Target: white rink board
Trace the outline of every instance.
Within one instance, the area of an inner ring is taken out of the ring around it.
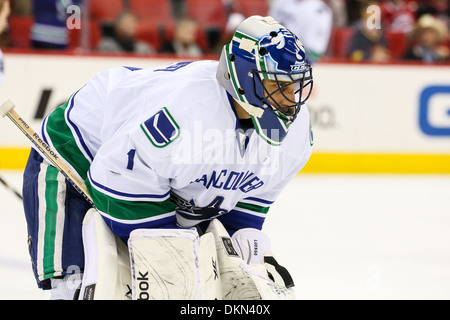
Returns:
[[[152,67],[177,61],[173,59],[106,57],[35,54],[11,54],[5,53],[5,74],[4,83],[0,90],[0,103],[8,99],[12,100],[16,105],[15,110],[36,130],[43,119],[34,119],[43,90],[52,90],[48,104],[46,114],[56,107],[67,101],[70,96],[83,86],[91,78],[97,73],[110,68],[123,66],[138,67]],[[29,146],[28,142],[21,132],[15,128],[13,124],[4,125],[7,121],[5,120],[0,127],[0,147],[9,146]]]
[[[314,65],[315,89],[307,105],[311,111],[314,134],[315,152],[335,152],[443,154],[450,154],[450,66],[430,66],[332,64],[325,63]],[[65,101],[99,71],[118,66],[150,67],[178,61],[174,59],[88,56],[21,54],[5,53],[5,81],[0,93],[0,102],[9,98],[16,103],[16,111],[35,128],[41,123],[40,119],[33,120],[44,91],[51,91],[46,111],[48,112]],[[0,129],[0,147],[13,146],[27,146],[29,141],[11,124],[1,124]],[[426,103],[421,103],[421,96],[428,90],[440,87],[444,89],[427,96]],[[421,125],[426,125],[430,132],[425,132]],[[425,112],[421,114],[421,105]]]
[[[307,103],[312,113],[315,146],[315,150],[321,152],[401,153],[450,153],[450,66],[398,65],[320,64],[313,69],[315,85],[314,94]],[[421,96],[426,97],[425,93],[434,88],[442,88],[421,104]],[[420,125],[421,121],[432,127],[430,132],[424,132]],[[421,106],[426,112],[420,114]]]

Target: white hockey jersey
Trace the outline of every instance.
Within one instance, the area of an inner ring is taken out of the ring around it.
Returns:
[[[245,227],[261,228],[270,206],[288,183],[307,162],[312,151],[312,136],[308,109],[303,105],[297,118],[290,127],[288,135],[280,146],[271,146],[252,129],[245,131],[241,129],[230,97],[216,79],[217,61],[197,61],[180,63],[153,69],[116,68],[100,73],[70,98],[66,104],[54,110],[43,122],[42,133],[45,141],[58,152],[86,183],[89,192],[96,206],[111,228],[119,237],[126,239],[132,230],[138,228],[157,228],[190,227],[211,219],[218,217],[230,233]]]

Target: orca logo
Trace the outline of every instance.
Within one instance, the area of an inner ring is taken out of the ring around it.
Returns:
[[[426,134],[432,136],[450,136],[450,85],[437,85],[426,87],[421,93],[419,103],[419,125],[421,130]]]
[[[270,36],[267,36],[261,39],[260,43],[260,47],[266,49],[267,55],[265,56],[266,60],[270,58],[276,67],[274,68],[280,72],[288,72],[305,69],[306,53],[300,40],[291,32],[284,28],[280,28],[274,37]]]

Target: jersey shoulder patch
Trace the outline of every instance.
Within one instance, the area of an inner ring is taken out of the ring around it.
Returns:
[[[161,148],[165,147],[178,138],[180,134],[180,130],[179,126],[166,107],[164,107],[158,112],[150,118],[140,125],[145,134],[151,142],[155,147]]]

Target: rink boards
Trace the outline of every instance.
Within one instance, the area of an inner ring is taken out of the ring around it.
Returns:
[[[450,77],[450,66],[417,65],[320,63],[313,66],[315,81],[313,94],[308,103],[311,116],[314,140],[314,152],[303,172],[320,173],[450,173]],[[0,92],[0,102],[10,98],[16,103],[16,111],[36,130],[45,115],[62,103],[99,71],[118,66],[149,67],[180,61],[176,59],[73,55],[29,54],[5,52],[5,80]],[[23,169],[28,153],[29,142],[17,128],[7,119],[2,119],[0,127],[0,169]]]

